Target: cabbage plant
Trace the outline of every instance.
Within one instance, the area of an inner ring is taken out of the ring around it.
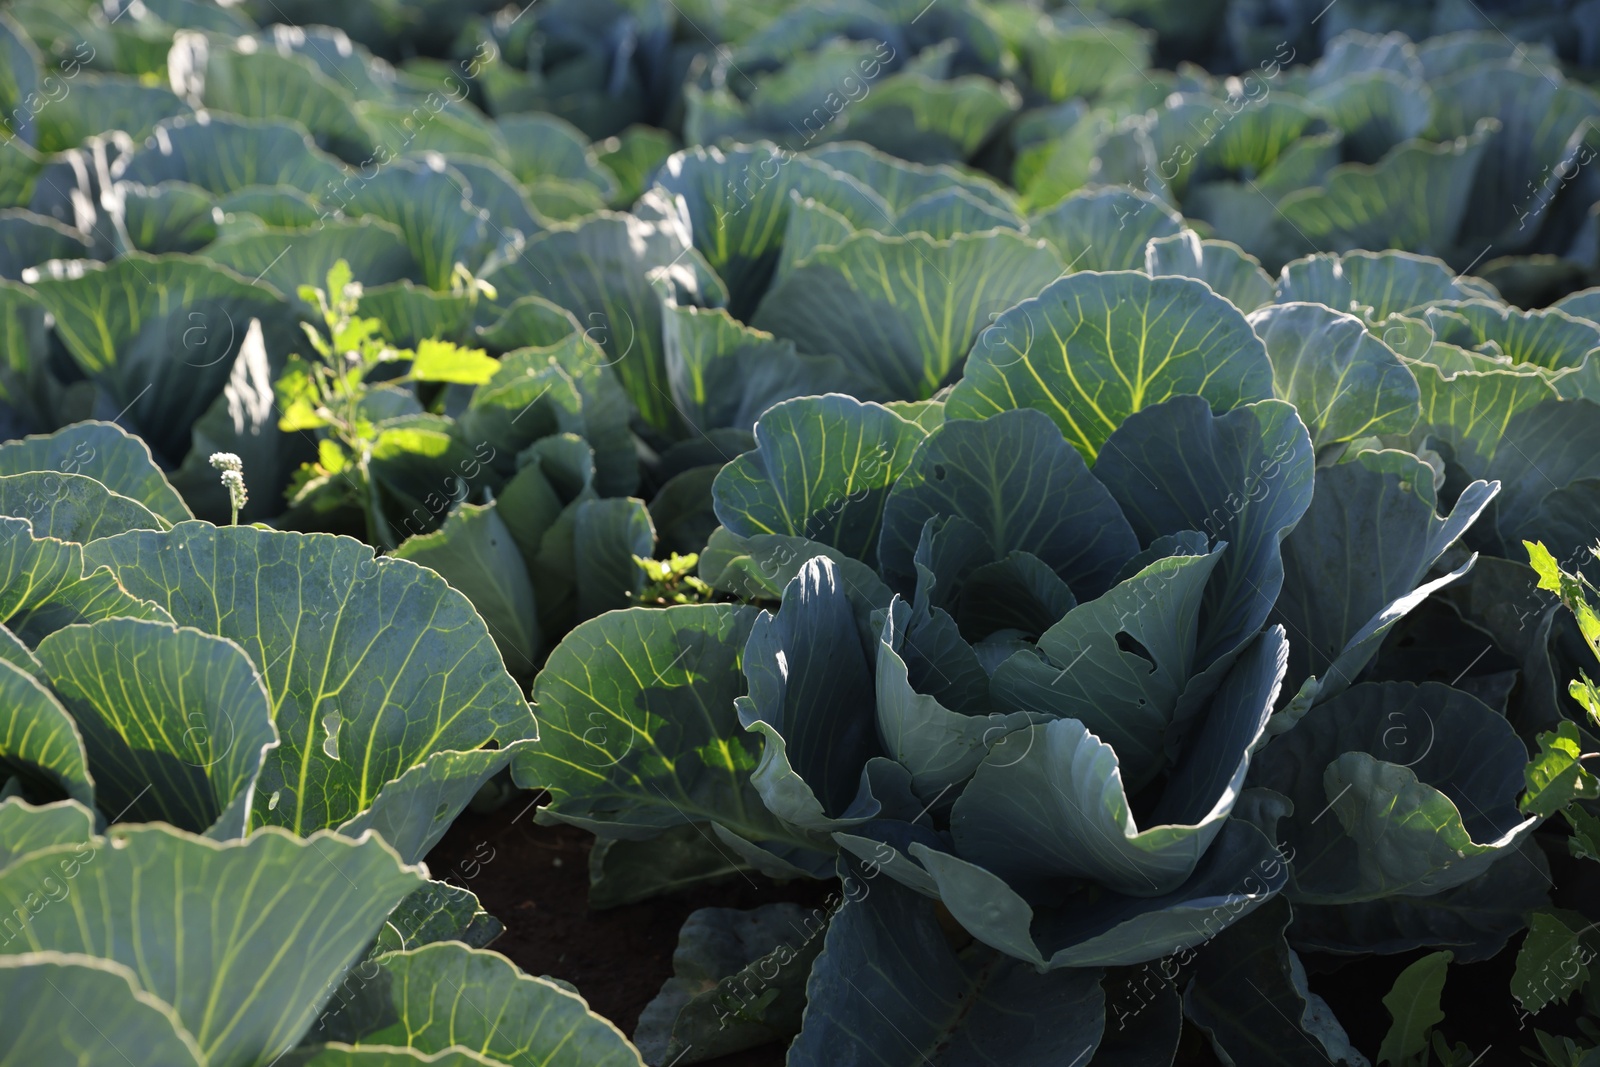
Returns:
[[[224,842],[266,825],[302,835],[336,828],[352,836],[373,828],[409,863],[421,860],[484,781],[500,771],[537,731],[529,706],[505,667],[484,620],[438,574],[405,560],[379,558],[354,539],[241,526],[220,528],[192,518],[138,439],[107,423],[82,423],[57,433],[0,444],[0,647],[0,678],[10,710],[0,749],[8,793],[43,803],[67,796],[97,811],[100,821],[159,821]]]
[[[1143,964],[1189,951],[1279,895],[1325,907],[1445,891],[1472,881],[1520,846],[1537,821],[1515,810],[1525,749],[1503,718],[1468,693],[1363,678],[1384,636],[1426,596],[1470,572],[1471,555],[1429,574],[1495,499],[1496,482],[1471,481],[1441,515],[1434,468],[1413,452],[1383,447],[1376,430],[1402,435],[1418,420],[1412,373],[1353,316],[1287,303],[1272,314],[1299,317],[1294,344],[1189,278],[1080,271],[1004,314],[968,357],[963,377],[943,400],[893,408],[834,394],[773,405],[755,425],[755,448],[723,467],[713,488],[720,528],[701,557],[702,579],[743,602],[616,613],[579,626],[554,653],[535,687],[543,740],[515,763],[519,781],[552,790],[551,816],[615,837],[645,838],[682,823],[709,824],[723,848],[766,870],[823,876],[837,869],[872,893],[844,906],[812,971],[806,1020],[790,1062],[822,1062],[841,1042],[867,1056],[900,1039],[868,1036],[840,977],[874,972],[905,1010],[894,1021],[925,1052],[951,1036],[982,1045],[1008,1023],[954,1007],[999,985],[1027,993],[1030,1057],[1062,1050],[1066,1023],[1047,1022],[1070,974]],[[931,910],[896,897],[933,898],[982,947],[938,964],[916,962],[937,925]],[[1417,761],[1375,726],[1397,707],[1438,723],[1431,757]],[[943,997],[953,1014],[917,1013],[924,971],[947,966],[962,994]],[[1430,812],[1426,823],[1390,823],[1396,797]],[[1468,750],[1487,759],[1476,778],[1451,777]],[[1357,379],[1365,395],[1346,399],[1320,375]],[[1296,362],[1331,342],[1343,365]]]
[[[0,747],[0,989],[16,1011],[0,1029],[0,1061],[56,1062],[66,1049],[81,1063],[144,1062],[204,1067],[294,1064],[510,1064],[559,1055],[582,1064],[642,1064],[628,1039],[567,990],[483,949],[503,929],[467,890],[431,879],[421,861],[480,787],[528,745],[537,727],[481,616],[437,574],[406,560],[381,559],[353,539],[195,521],[140,441],[110,423],[89,423],[0,445],[0,698],[6,709]],[[237,456],[220,464],[238,482]]]

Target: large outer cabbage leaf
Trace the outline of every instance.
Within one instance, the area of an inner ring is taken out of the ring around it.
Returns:
[[[919,426],[876,404],[865,404],[844,395],[794,399],[767,409],[755,426],[756,450],[735,458],[718,473],[713,489],[717,518],[733,533],[743,536],[770,534],[798,536],[836,548],[869,564],[876,564],[885,502],[925,435]]]
[[[46,951],[0,957],[0,994],[14,1013],[15,1022],[0,1033],[0,1063],[47,1063],[68,1053],[84,1064],[114,1063],[125,1057],[124,1048],[133,1049],[146,1061],[176,1067],[204,1067],[205,1056],[167,1003],[140,989],[135,973],[120,963],[80,953]]]
[[[26,953],[50,951],[92,956],[119,964],[130,970],[140,989],[171,1006],[173,1016],[193,1037],[209,1066],[252,1067],[290,1049],[315,1019],[320,1006],[377,932],[388,912],[424,880],[376,836],[354,841],[324,832],[303,840],[275,827],[226,846],[161,826],[117,829],[113,837],[40,849],[0,870],[0,914],[29,916],[19,936],[0,945],[0,953],[27,959]],[[79,906],[37,906],[41,892],[64,879]]]
[[[1361,684],[1312,709],[1290,730],[1267,746],[1252,769],[1251,784],[1278,791],[1293,803],[1292,815],[1276,822],[1276,831],[1296,854],[1288,893],[1292,899],[1318,904],[1359,902],[1392,895],[1427,896],[1470,882],[1503,857],[1507,863],[1540,820],[1522,816],[1517,807],[1528,752],[1507,720],[1470,695],[1437,683],[1385,682]]]
[[[1177,277],[1152,278],[1136,272],[1085,272],[1066,276],[998,318],[991,337],[981,338],[946,406],[949,419],[978,418],[1019,407],[1035,407],[1051,417],[1087,461],[1094,462],[1109,436],[1131,415],[1180,394],[1199,394],[1218,412],[1272,396],[1272,369],[1265,350],[1241,312],[1197,280]]]
[[[1475,481],[1463,489],[1449,515],[1441,519],[1433,508],[1433,470],[1409,453],[1365,451],[1353,460],[1317,471],[1315,495],[1304,519],[1283,543],[1285,585],[1271,616],[1291,633],[1290,686],[1295,689],[1311,675],[1320,679],[1318,699],[1327,700],[1354,683],[1386,634],[1428,595],[1464,574],[1471,560],[1436,580],[1426,580],[1430,569],[1491,504],[1499,484]]]
[[[858,365],[893,399],[922,399],[932,396],[950,377],[994,315],[1040,292],[1061,273],[1061,261],[1043,242],[1007,232],[962,235],[940,242],[918,233],[900,237],[861,232],[813,251],[770,289],[755,314],[750,325],[793,340],[803,353],[837,354]]]
[[[466,599],[432,572],[404,560],[373,559],[372,549],[351,539],[188,522],[163,533],[136,532],[92,543],[85,550],[91,566],[109,566],[130,589],[168,609],[177,623],[230,639],[245,650],[266,684],[282,744],[269,755],[258,786],[251,825],[283,825],[300,832],[339,825],[373,806],[388,783],[436,752],[473,749],[493,741],[502,747],[536,732],[528,705],[507,673],[486,627]]]
[[[0,444],[0,476],[49,471],[90,476],[115,493],[137,501],[166,523],[176,524],[194,516],[155,463],[147,445],[112,422],[79,422],[48,435],[34,435]]]
[[[42,640],[36,650],[45,675],[81,731],[99,802],[113,818],[161,822],[224,839],[244,836],[263,759],[278,743],[268,694],[255,667],[240,646],[227,639],[157,621],[115,618],[65,627]]]
[[[366,966],[372,977],[353,985],[353,995],[324,1016],[318,1032],[328,1040],[348,1042],[356,1046],[403,1046],[425,1053],[438,1053],[461,1047],[480,1051],[490,1063],[568,1062],[593,1067],[643,1067],[639,1054],[615,1026],[589,1011],[585,1000],[548,979],[524,974],[505,957],[449,941],[379,956]]]
[[[860,873],[860,867],[846,871],[847,900],[830,924],[808,984],[805,1028],[789,1050],[789,1062],[797,1067],[821,1067],[831,1064],[908,1061],[947,1067],[988,1061],[1029,1067],[1086,1062],[1100,1041],[1105,1008],[1097,970],[1061,970],[1040,974],[1023,962],[987,949],[953,952],[939,927],[934,904],[886,878]]]

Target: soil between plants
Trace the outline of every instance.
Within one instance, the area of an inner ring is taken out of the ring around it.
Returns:
[[[574,827],[538,825],[534,820],[536,798],[528,794],[487,815],[465,811],[426,859],[431,875],[475,892],[482,907],[507,927],[491,947],[531,974],[546,975],[572,983],[593,1009],[631,1037],[640,1013],[672,973],[672,958],[681,926],[691,912],[702,907],[749,908],[779,900],[819,907],[837,883],[803,880],[782,884],[754,873],[635,904],[595,912],[588,907],[588,859],[595,837]],[[783,1067],[785,1047],[775,1044],[709,1062],[718,1067]]]

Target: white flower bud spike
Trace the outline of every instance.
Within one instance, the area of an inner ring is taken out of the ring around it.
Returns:
[[[248,501],[248,494],[242,471],[242,460],[236,454],[224,452],[213,453],[209,458],[210,465],[221,472],[220,479],[223,486],[228,490],[232,511],[232,524],[237,525],[239,512]]]

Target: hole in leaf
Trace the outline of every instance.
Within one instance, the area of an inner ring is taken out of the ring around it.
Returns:
[[[946,478],[946,470],[942,464],[935,464],[933,469],[935,479],[941,481]]]
[[[327,734],[322,746],[326,755],[333,760],[339,760],[339,748],[338,735],[341,724],[341,719],[335,710],[326,714],[321,721]]]
[[[1127,633],[1118,631],[1115,638],[1119,650],[1138,656],[1148,661],[1152,670],[1155,668],[1155,661],[1152,653],[1139,641]]]

